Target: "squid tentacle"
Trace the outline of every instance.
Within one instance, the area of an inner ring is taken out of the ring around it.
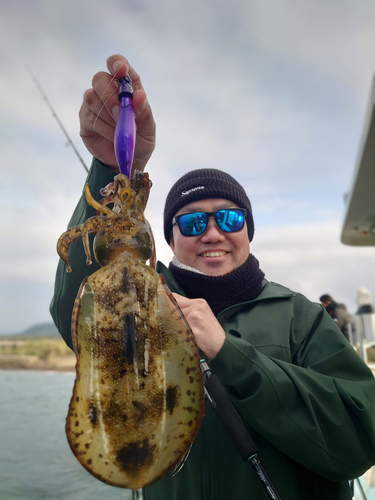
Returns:
[[[125,215],[128,211],[134,204],[136,196],[135,192],[131,188],[127,187],[122,189],[119,195],[120,200],[123,204],[121,211],[121,215]],[[127,195],[127,197],[124,202],[124,199],[125,195]]]
[[[109,216],[113,218],[117,216],[116,215],[112,210],[107,207],[103,205],[102,205],[93,198],[89,188],[87,184],[85,187],[85,191],[87,203],[98,211],[104,213]]]
[[[70,244],[75,242],[77,238],[79,238],[82,234],[82,230],[83,224],[76,226],[69,229],[60,236],[57,243],[57,251],[60,257],[64,262],[66,264],[67,270],[70,273],[72,270],[69,257],[68,250]]]
[[[84,223],[82,229],[82,234],[81,234],[85,252],[87,257],[86,262],[87,265],[91,265],[92,263],[90,247],[89,242],[89,234],[93,233],[97,233],[103,225],[104,225],[105,221],[102,216],[93,216]]]

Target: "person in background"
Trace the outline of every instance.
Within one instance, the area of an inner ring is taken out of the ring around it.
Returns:
[[[371,292],[366,288],[362,287],[357,290],[357,304],[358,308],[355,314],[355,318],[357,342],[359,345],[361,355],[365,362],[374,361],[375,333],[375,308],[372,299]],[[369,347],[372,353],[369,359]]]
[[[362,287],[358,289],[357,294],[357,304],[358,308],[356,312],[356,315],[365,314],[371,314],[375,313],[375,309],[374,305],[372,301],[372,297],[371,293],[367,288],[363,287]]]
[[[218,376],[259,450],[259,456],[282,500],[347,500],[351,497],[349,480],[361,475],[375,463],[375,382],[370,370],[345,340],[323,307],[300,294],[266,279],[257,259],[250,251],[254,235],[253,209],[249,197],[239,182],[227,172],[213,167],[188,171],[172,186],[165,202],[163,227],[164,235],[175,256],[168,267],[159,262],[157,268],[175,297],[191,328],[198,346],[208,358],[211,370]],[[249,464],[243,460],[207,399],[205,417],[183,469],[175,476],[168,475],[144,489],[144,500],[269,500],[268,494]],[[111,81],[111,75],[122,77],[129,71],[135,89],[133,99],[137,122],[137,138],[134,167],[143,171],[153,151],[155,143],[155,122],[138,74],[122,56],[116,55],[107,60],[108,73],[97,73],[93,79],[93,88],[86,92],[80,114],[81,136],[94,159],[86,181],[94,198],[99,198],[100,188],[112,181],[118,170],[113,150],[113,139],[118,109],[115,83]],[[51,312],[58,329],[68,345],[72,346],[70,323],[73,304],[82,279],[97,269],[98,265],[87,266],[82,243],[70,246],[70,256],[73,272],[68,275],[62,262],[58,266]],[[82,195],[68,226],[80,224],[96,213]],[[150,176],[160,181],[160,171]]]
[[[347,310],[346,304],[336,302],[329,294],[325,294],[320,297],[320,301],[323,306],[340,329],[348,341],[350,341],[349,329],[354,330],[354,318],[352,314]]]

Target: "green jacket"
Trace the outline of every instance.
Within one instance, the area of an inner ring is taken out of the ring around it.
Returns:
[[[348,480],[359,476],[375,462],[375,383],[371,372],[355,352],[323,307],[280,285],[264,280],[263,290],[256,299],[227,308],[217,316],[227,335],[223,347],[211,365],[225,387],[260,451],[259,458],[283,500],[347,500],[351,498]],[[145,500],[215,500],[244,499],[265,500],[270,498],[249,463],[244,463],[208,402],[205,417],[186,464],[176,477],[168,476],[145,489]],[[61,334],[70,346],[70,316],[75,296],[82,278],[97,269],[86,268],[81,241],[71,248],[72,273],[67,275],[61,263],[58,268],[54,296],[51,306],[51,313]],[[96,162],[87,180],[95,198],[100,188],[112,180],[112,175]],[[78,224],[94,213],[82,197],[69,225]],[[163,274],[171,291],[184,294],[166,267],[159,263],[157,271]]]

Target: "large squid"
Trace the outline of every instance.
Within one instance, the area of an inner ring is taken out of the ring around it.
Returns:
[[[115,177],[114,182],[102,189],[103,200],[99,203],[93,199],[86,185],[86,200],[99,213],[80,225],[69,229],[60,238],[57,245],[59,254],[71,272],[68,252],[69,244],[82,236],[88,264],[92,263],[88,234],[96,233],[93,246],[95,258],[102,268],[83,280],[74,305],[72,320],[72,339],[77,358],[75,384],[67,418],[66,431],[70,447],[80,463],[97,478],[106,483],[135,490],[155,482],[173,469],[186,455],[200,427],[204,414],[204,387],[197,346],[188,324],[163,279],[155,270],[155,253],[152,233],[144,213],[150,190],[149,174],[136,171],[132,182],[122,173]]]

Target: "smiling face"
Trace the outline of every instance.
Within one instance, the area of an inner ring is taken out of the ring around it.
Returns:
[[[186,237],[182,235],[176,223],[173,227],[173,229],[170,245],[177,258],[181,263],[194,268],[209,276],[220,276],[228,273],[245,263],[249,255],[249,243],[246,221],[244,227],[241,231],[230,233],[221,231],[218,226],[214,218],[210,217],[206,231],[202,235]],[[243,208],[228,200],[213,198],[195,201],[182,207],[175,215],[200,211],[205,212],[215,212],[222,209],[231,208]]]

